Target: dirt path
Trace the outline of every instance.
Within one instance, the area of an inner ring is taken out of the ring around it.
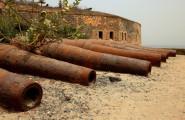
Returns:
[[[31,79],[36,78],[37,81],[42,85],[44,93],[41,105],[37,108],[30,110],[26,112],[17,112],[11,109],[5,109],[0,106],[0,120],[3,119],[13,120],[16,119],[24,120],[37,119],[58,119],[77,120],[81,119],[86,120],[185,120],[185,56],[179,55],[174,58],[169,58],[166,63],[162,63],[161,68],[153,67],[152,72],[148,77],[144,77],[135,75],[103,72],[98,71],[97,79],[96,84],[88,87],[83,86],[76,84],[72,84],[59,81],[31,76],[26,76]],[[116,82],[112,82],[109,80],[109,76],[120,77],[122,81]],[[66,99],[67,97],[71,100]]]

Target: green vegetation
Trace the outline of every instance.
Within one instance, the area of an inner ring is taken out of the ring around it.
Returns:
[[[8,9],[5,11],[5,15],[1,15],[0,13],[0,32],[3,34],[0,34],[0,38],[2,42],[6,42],[7,43],[18,34],[20,34],[19,28],[19,24],[17,19],[16,18],[15,14],[13,14],[12,10]],[[25,34],[26,30],[29,28],[29,24],[27,22],[23,21],[20,22],[20,27],[24,34]],[[6,38],[3,36],[5,36],[9,39],[4,39]]]
[[[39,19],[34,18],[27,21],[31,21],[31,24],[26,21],[22,19],[20,19],[20,16],[18,12],[18,8],[22,1],[18,2],[14,0],[11,0],[13,1],[7,3],[6,7],[6,11],[4,16],[0,16],[0,23],[1,21],[0,28],[0,37],[3,42],[9,42],[16,36],[20,39],[16,42],[19,42],[20,45],[25,46],[29,46],[30,50],[31,51],[45,44],[52,42],[53,41],[46,42],[46,38],[53,38],[57,39],[66,38],[76,39],[81,38],[87,38],[85,34],[79,31],[84,27],[84,25],[80,25],[75,28],[65,19],[71,9],[80,3],[80,0],[75,0],[75,2],[73,2],[73,5],[68,5],[68,0],[63,0],[63,3],[59,11],[55,12],[51,15],[43,11],[40,12]],[[32,10],[31,18],[33,17],[34,5],[34,0],[31,2],[33,3]],[[37,3],[39,3],[43,4],[45,0],[41,0]],[[42,4],[41,6],[41,11],[42,9]]]

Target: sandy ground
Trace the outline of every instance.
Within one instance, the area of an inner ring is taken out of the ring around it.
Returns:
[[[30,110],[26,112],[18,112],[11,109],[6,109],[0,106],[0,119],[6,120],[21,120],[52,119],[81,120],[185,120],[185,56],[179,55],[174,58],[169,58],[166,63],[162,63],[162,68],[152,67],[152,73],[147,77],[139,76],[135,75],[114,73],[97,71],[97,79],[96,84],[91,84],[91,86],[86,87],[81,85],[68,83],[65,82],[25,75],[28,77],[39,82],[43,88],[43,93],[44,91],[42,102],[40,106],[36,108]],[[121,81],[111,82],[109,79],[110,76],[121,78]]]

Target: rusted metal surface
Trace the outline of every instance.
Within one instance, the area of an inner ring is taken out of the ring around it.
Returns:
[[[117,44],[115,40],[115,43],[111,42],[108,43],[113,44],[126,46],[132,48],[143,50],[151,51],[160,52],[167,53],[167,56],[172,57],[176,57],[176,51],[172,50],[167,50],[159,48],[146,47],[138,45],[136,45],[128,43],[122,42],[117,42]]]
[[[138,46],[138,45],[129,45],[129,44],[122,44],[122,46],[126,46],[126,47],[135,48],[135,49],[140,49],[140,50],[154,51],[155,52],[167,53],[167,56],[169,56],[169,51],[168,50],[160,49],[159,48],[151,48],[151,47]],[[168,57],[167,58],[168,58]]]
[[[169,50],[169,56],[174,57],[176,57],[176,50]]]
[[[89,42],[95,44],[106,46],[110,46],[108,45],[112,44],[120,45],[123,44],[115,41],[102,40],[92,39],[79,39],[76,41],[80,41]],[[70,40],[68,39],[62,39],[63,41],[66,40]]]
[[[167,53],[167,59],[168,57],[168,56],[173,57],[176,55],[174,51],[173,53],[168,50],[156,48],[147,47],[136,45],[129,43],[128,43],[121,41],[112,41],[104,40],[90,39],[79,39],[82,41],[86,41],[90,42],[94,44],[104,45],[105,46],[110,46],[111,44],[116,45],[121,45],[137,49],[144,50],[146,51],[144,52],[149,51],[151,51],[161,53]]]
[[[42,91],[42,87],[38,83],[28,79],[28,78],[10,72],[0,68],[0,105],[6,107],[11,107],[19,111],[26,111],[32,108],[36,107],[40,105],[43,93]]]
[[[168,54],[163,52],[155,51],[144,50],[135,48],[133,48],[121,45],[110,44],[109,46],[115,48],[126,50],[137,51],[138,52],[151,53],[157,54],[161,55],[161,60],[162,62],[166,62],[167,57],[168,59]]]
[[[95,44],[107,46],[110,46],[110,44],[119,45],[127,46],[128,47],[140,49],[144,50],[157,52],[160,53],[158,52],[162,53],[160,52],[167,53],[167,59],[168,57],[168,56],[173,57],[177,56],[176,55],[176,51],[171,52],[173,51],[163,49],[157,48],[146,47],[138,45],[134,45],[133,43],[128,43],[124,41],[114,41],[104,40],[90,39],[78,39],[82,41],[87,41],[92,43]],[[68,39],[63,39],[66,40]]]
[[[129,43],[126,47],[124,42],[111,41],[105,40],[88,39],[80,39],[77,41],[82,41],[87,42],[87,41],[91,43],[101,45],[115,48],[119,49],[130,50],[140,52],[149,53],[160,54],[161,56],[161,60],[162,62],[166,62],[167,57],[168,59],[168,54],[164,52],[156,51],[152,51],[139,49],[128,47]],[[63,41],[67,40],[69,39],[63,39]]]
[[[118,42],[119,41],[114,41],[100,40],[90,39],[89,42],[96,44],[101,44],[106,46],[117,45],[121,45],[127,47],[129,47],[131,50],[131,48],[136,49],[145,50],[145,52],[147,51],[151,51],[157,53],[167,53],[167,60],[169,55],[169,57],[175,57],[176,55],[176,51],[167,50],[158,48],[144,47],[145,46],[135,45],[133,44],[120,41]]]
[[[88,50],[83,49],[78,47],[73,46],[60,43],[52,43],[42,47],[43,51],[42,50],[42,55],[54,58],[60,60],[83,66],[94,69],[98,70],[115,72],[126,73],[136,74],[143,75],[147,76],[151,71],[151,62],[147,61],[130,58],[113,55],[100,53]]]
[[[33,54],[26,51],[21,50],[15,47],[10,45],[0,44],[0,67],[4,68],[11,71],[16,72],[29,74],[38,75],[44,77],[61,80],[64,81],[75,83],[78,83],[82,85],[89,85],[89,82],[95,83],[96,79],[96,73],[94,70],[87,68],[79,66],[65,62],[53,59],[38,55]]]
[[[133,58],[144,60],[150,61],[152,64],[152,65],[160,67],[161,63],[161,55],[159,54],[152,53],[142,52],[127,50],[123,50],[109,47],[95,44],[92,44],[92,43],[80,40],[62,40],[62,42],[66,44],[75,46],[79,47],[93,51],[104,53],[112,54],[115,55],[128,57]]]

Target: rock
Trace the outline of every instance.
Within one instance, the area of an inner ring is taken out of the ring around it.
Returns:
[[[117,82],[121,81],[121,78],[115,77],[109,77],[109,80],[112,82]]]
[[[47,116],[52,117],[52,113],[51,112],[47,112]]]
[[[70,101],[71,98],[67,96],[65,96],[65,100],[68,101]]]
[[[84,107],[85,111],[86,110],[90,109],[88,107]]]
[[[157,81],[157,79],[153,79],[153,81]]]

